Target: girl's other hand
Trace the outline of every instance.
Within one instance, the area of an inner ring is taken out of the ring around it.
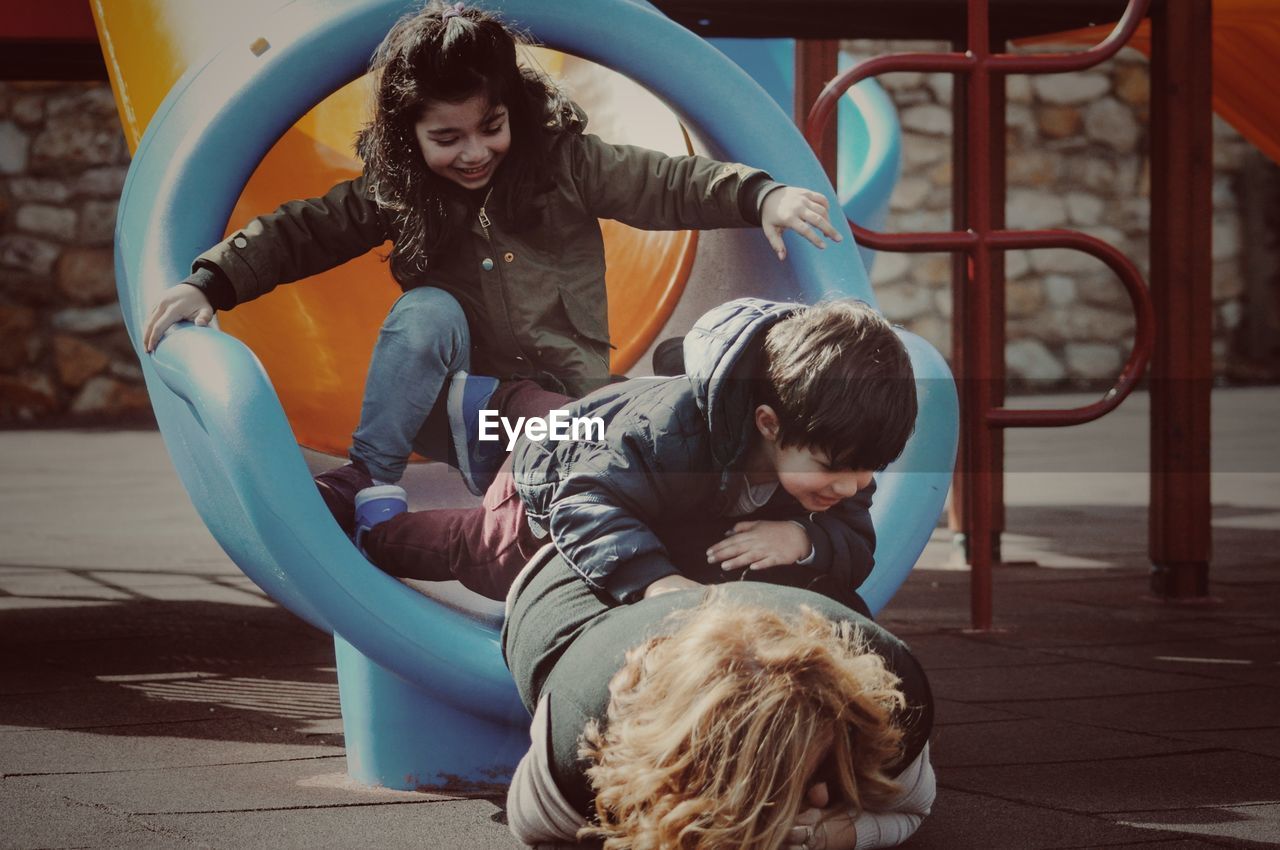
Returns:
[[[178,321],[189,320],[200,326],[207,326],[212,318],[214,311],[203,291],[197,287],[186,283],[180,283],[166,291],[150,313],[144,329],[144,348],[149,353],[153,352],[167,329]]]
[[[841,235],[837,232],[829,218],[829,203],[826,196],[817,192],[790,186],[772,189],[765,197],[761,208],[762,228],[768,240],[781,261],[787,256],[782,236],[783,229],[791,229],[821,249],[825,248],[824,236],[836,242],[842,241]]]

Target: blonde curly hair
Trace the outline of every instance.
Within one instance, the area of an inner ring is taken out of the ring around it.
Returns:
[[[902,730],[893,723],[894,712],[906,705],[898,681],[851,623],[835,623],[807,607],[785,614],[753,605],[734,603],[715,590],[696,608],[675,614],[685,620],[672,634],[651,639],[628,652],[626,663],[611,681],[606,724],[588,724],[579,754],[593,765],[586,771],[596,795],[597,825],[585,828],[578,837],[604,839],[604,850],[773,850],[781,845],[807,794],[804,766],[818,742],[829,739],[845,803],[855,810],[884,801],[899,789],[883,772],[901,753]]]

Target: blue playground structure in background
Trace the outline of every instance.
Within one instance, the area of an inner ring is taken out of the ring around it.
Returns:
[[[275,392],[252,350],[219,330],[184,325],[171,331],[153,356],[142,353],[140,338],[147,311],[164,289],[185,278],[192,257],[220,239],[239,192],[274,141],[316,102],[364,72],[371,52],[408,3],[403,0],[299,0],[262,19],[258,30],[271,48],[259,55],[237,43],[194,67],[175,85],[149,126],[136,152],[121,199],[116,239],[116,268],[120,299],[168,450],[196,509],[229,556],[275,600],[335,638],[349,772],[358,781],[398,788],[473,788],[505,783],[528,744],[526,715],[503,663],[493,624],[419,594],[368,565],[338,528],[317,493]],[[712,46],[645,5],[625,0],[491,0],[482,4],[527,28],[546,45],[613,67],[657,93],[723,158],[761,166],[782,182],[830,190],[826,176],[786,111],[765,92],[788,98],[786,43],[722,45],[763,81],[764,88]],[[902,458],[881,476],[873,515],[880,541],[876,569],[860,591],[874,611],[884,606],[915,563],[938,519],[949,484],[958,433],[954,382],[941,356],[923,340],[905,332],[921,395],[917,428]],[[841,205],[864,224],[881,225],[898,169],[898,125],[884,92],[867,85],[842,112]],[[823,251],[805,250],[791,233],[788,263],[767,270],[745,294],[768,295],[783,284],[810,300],[837,293],[876,302],[848,227],[837,221],[845,240]]]

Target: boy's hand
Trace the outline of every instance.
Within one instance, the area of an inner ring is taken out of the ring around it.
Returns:
[[[734,525],[725,539],[706,550],[708,563],[719,563],[725,571],[746,567],[755,570],[794,563],[810,555],[812,544],[803,528],[790,521],[744,521]]]
[[[829,219],[829,203],[826,196],[817,192],[790,186],[772,189],[765,197],[761,209],[762,228],[769,242],[780,260],[785,260],[786,250],[782,235],[784,228],[794,231],[821,249],[826,248],[822,235],[836,242],[843,241],[841,236],[836,230]]]
[[[183,282],[166,291],[154,307],[147,320],[144,331],[144,347],[147,352],[153,352],[167,329],[177,321],[190,320],[201,326],[207,326],[212,318],[214,311],[203,291],[195,286]]]
[[[700,588],[704,585],[678,574],[672,574],[664,577],[653,582],[646,587],[643,595],[646,599],[666,593],[680,590]]]

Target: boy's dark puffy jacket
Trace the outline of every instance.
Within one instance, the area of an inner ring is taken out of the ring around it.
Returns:
[[[743,461],[755,431],[751,387],[767,329],[802,306],[741,298],[707,312],[685,339],[684,350],[687,376],[636,379],[599,390],[566,408],[570,415],[603,419],[606,438],[598,441],[518,441],[514,454],[515,481],[532,528],[540,537],[550,534],[560,552],[591,585],[624,602],[635,601],[652,581],[679,572],[659,529],[713,523],[726,512],[731,474]],[[835,585],[854,591],[872,569],[875,538],[869,513],[873,485],[825,512],[811,514],[781,488],[752,519],[792,519],[803,525],[814,547],[814,560],[807,566],[781,568],[829,575]]]
[[[445,199],[468,224],[454,250],[431,258],[422,279],[400,282],[406,288],[422,285],[440,288],[455,296],[467,317],[473,345],[470,371],[501,377],[553,375],[569,395],[580,396],[608,382],[610,346],[603,239],[598,219],[613,219],[647,230],[704,229],[760,225],[759,200],[776,185],[763,171],[695,156],[671,156],[637,147],[609,144],[585,132],[586,116],[580,109],[559,132],[546,136],[555,189],[527,200],[540,207],[541,223],[518,232],[494,213],[482,225],[476,211],[458,198]],[[218,272],[217,294],[207,289],[213,307],[224,310],[267,293],[277,285],[322,272],[382,245],[395,233],[390,213],[375,204],[363,175],[335,186],[322,197],[287,202],[273,213],[256,218],[196,259],[195,268]]]

